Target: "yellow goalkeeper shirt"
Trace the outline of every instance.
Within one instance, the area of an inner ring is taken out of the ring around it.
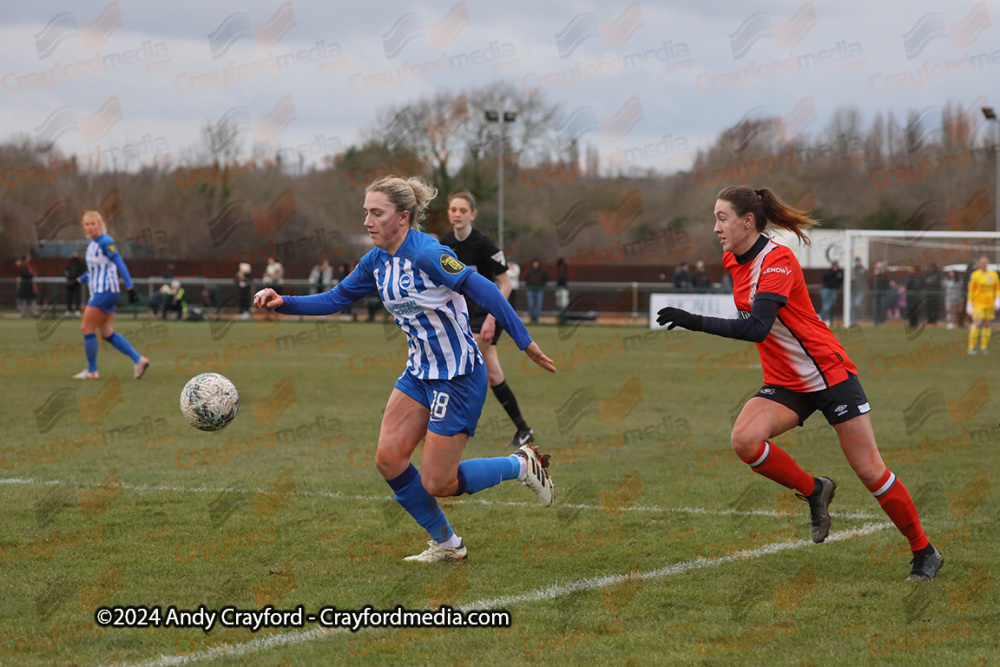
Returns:
[[[971,275],[968,287],[968,301],[972,302],[974,308],[992,308],[996,298],[1000,297],[1000,278],[996,271],[984,271],[976,269]]]

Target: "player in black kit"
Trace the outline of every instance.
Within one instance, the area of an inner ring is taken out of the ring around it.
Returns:
[[[475,199],[470,192],[461,191],[450,195],[448,213],[453,230],[440,238],[441,243],[453,249],[459,260],[468,266],[473,267],[484,277],[497,283],[504,296],[508,297],[512,288],[503,254],[489,237],[476,230],[472,225],[477,213]],[[486,363],[489,384],[494,394],[516,426],[517,431],[509,445],[519,447],[534,441],[533,432],[522,416],[516,399],[506,383],[495,346],[503,331],[492,316],[483,307],[466,297],[472,332]]]

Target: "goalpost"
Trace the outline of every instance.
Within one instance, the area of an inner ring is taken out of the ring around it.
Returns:
[[[869,287],[855,285],[854,267],[855,259],[859,257],[870,281],[876,261],[882,261],[888,278],[900,278],[904,276],[926,276],[936,271],[943,273],[950,267],[956,270],[961,281],[961,296],[963,312],[969,273],[978,259],[985,255],[991,262],[990,268],[996,270],[1000,264],[1000,232],[917,231],[885,230],[845,230],[843,301],[843,319],[845,328],[852,325],[854,317],[870,312],[874,295]],[[942,300],[943,321],[948,319],[943,304],[944,295],[940,293],[933,296]],[[860,313],[855,298],[860,292],[864,301]]]

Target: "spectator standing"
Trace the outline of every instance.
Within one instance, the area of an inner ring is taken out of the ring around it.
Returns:
[[[696,264],[696,269],[692,277],[692,286],[696,292],[710,292],[712,285],[712,280],[704,261],[700,260]]]
[[[35,316],[36,288],[33,279],[34,278],[30,264],[30,255],[27,255],[22,258],[17,259],[16,264],[18,275],[17,302],[21,317],[28,318]]]
[[[843,284],[844,271],[840,267],[838,262],[834,261],[829,269],[824,272],[822,276],[822,282],[821,297],[822,305],[820,318],[828,327],[832,327],[832,313],[836,302],[837,296]]]
[[[963,312],[964,282],[955,270],[948,270],[943,280],[943,286],[948,329],[963,328],[962,316]]]
[[[681,262],[678,269],[673,278],[673,282],[675,290],[680,291],[685,291],[690,290],[693,284],[692,276],[687,262]]]
[[[530,320],[531,324],[537,324],[541,312],[544,292],[544,288],[548,280],[548,275],[538,259],[532,259],[523,272],[523,278],[527,288],[527,296]]]
[[[346,262],[342,262],[338,267],[335,273],[335,277],[338,285],[341,282],[350,274],[351,270],[350,266]]]
[[[64,317],[79,317],[83,314],[80,309],[82,292],[82,285],[77,279],[86,272],[86,267],[80,256],[79,252],[74,252],[71,257],[64,272],[66,280],[66,296],[67,302]]]
[[[507,262],[508,268],[508,274],[512,287],[510,295],[508,297],[508,301],[512,308],[517,312],[517,297],[520,286],[520,277],[521,271],[520,267],[517,263],[510,261]]]
[[[870,286],[868,270],[863,265],[860,258],[856,257],[854,261],[854,265],[852,269],[852,278],[851,282],[852,290],[851,319],[852,323],[858,323],[862,315],[865,296]]]
[[[265,286],[275,290],[278,295],[283,294],[284,270],[283,265],[272,256],[267,258],[267,265],[264,272],[262,281]]]
[[[926,316],[928,326],[935,326],[941,317],[942,305],[942,274],[939,268],[935,263],[931,263],[930,268],[924,275],[924,281],[923,286],[926,303]]]
[[[251,264],[247,263],[241,263],[234,279],[238,287],[238,297],[240,313],[239,318],[244,320],[250,318],[250,310],[252,303],[252,293],[253,281]]]
[[[873,268],[871,278],[871,289],[873,297],[873,322],[875,326],[882,326],[886,320],[887,311],[889,304],[890,283],[883,261],[876,261]]]
[[[897,283],[894,279],[890,278],[889,283],[889,290],[887,298],[886,317],[887,320],[900,319],[907,308],[906,290],[905,285],[901,283]]]
[[[924,276],[920,275],[916,270],[908,276],[906,283],[906,307],[907,325],[912,328],[919,326],[920,322],[926,318],[927,310],[927,296],[924,290]]]
[[[311,293],[314,294],[326,292],[331,288],[333,277],[333,269],[328,260],[324,260],[319,264],[315,265],[311,271],[309,278]]]
[[[732,294],[734,286],[731,274],[727,271],[725,271],[722,277],[721,284],[721,288],[724,293]]]

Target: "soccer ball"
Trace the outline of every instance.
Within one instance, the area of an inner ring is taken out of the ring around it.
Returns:
[[[218,431],[227,426],[236,416],[239,405],[239,395],[237,389],[229,379],[218,373],[203,373],[190,379],[184,387],[180,397],[180,406],[182,413],[188,422],[197,429],[205,431]]]

